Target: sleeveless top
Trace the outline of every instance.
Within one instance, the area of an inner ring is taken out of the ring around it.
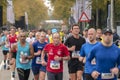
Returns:
[[[32,68],[31,67],[31,61],[29,60],[22,60],[21,56],[29,56],[30,54],[30,49],[29,44],[30,43],[26,42],[25,46],[21,46],[20,42],[18,42],[17,45],[17,49],[16,62],[16,66],[17,68],[21,68],[25,70],[28,69]]]

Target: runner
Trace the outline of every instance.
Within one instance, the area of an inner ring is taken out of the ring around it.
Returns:
[[[69,53],[67,49],[60,41],[60,34],[59,33],[55,33],[52,35],[53,43],[47,44],[44,49],[42,53],[42,65],[45,66],[47,65],[47,80],[63,80],[63,60],[68,60],[69,58]],[[48,60],[47,63],[44,59],[45,54],[49,55],[48,56]]]
[[[34,39],[33,34],[31,31],[26,39],[27,42],[31,44],[35,41],[35,37]]]
[[[88,61],[87,62],[88,66],[91,71],[90,70],[92,77],[96,80],[117,80],[117,75],[120,69],[120,49],[114,44],[113,43],[113,34],[111,29],[107,28],[103,30],[103,39],[102,43],[98,44],[99,45],[94,46],[94,49],[93,47],[88,57]],[[96,61],[96,66],[92,67],[91,62],[94,58]]]
[[[8,40],[10,45],[10,49],[8,50],[11,50],[11,48],[16,42],[17,44],[18,39],[16,33],[15,35],[16,29],[14,26],[11,26],[10,30],[10,34],[7,36],[7,40]],[[12,72],[11,73],[11,79],[14,80],[15,76],[15,71],[16,59],[15,61],[16,57],[16,51],[14,51],[9,54],[10,59],[12,56],[12,59],[10,60],[10,64],[12,64],[11,67]]]
[[[30,72],[31,64],[30,58],[31,59],[32,59],[34,55],[33,46],[31,45],[27,42],[26,41],[26,37],[24,32],[22,33],[20,33],[19,37],[20,35],[20,42],[19,40],[16,44],[15,43],[11,49],[11,53],[12,52],[15,50],[18,51],[14,54],[16,54],[16,66],[19,78],[19,80],[28,80]]]
[[[47,43],[45,41],[46,37],[46,33],[44,32],[38,32],[38,34],[37,34],[39,38],[38,37],[37,41],[33,43],[34,51],[34,56],[35,56],[32,60],[32,71],[34,75],[34,80],[40,80],[38,79],[42,80],[45,80],[46,68],[46,66],[42,66],[41,63],[41,53],[44,47]],[[45,61],[47,61],[47,57],[45,57]]]
[[[4,57],[4,69],[7,69],[7,63],[9,50],[9,43],[7,39],[8,31],[6,29],[4,32],[4,36],[2,36],[2,41],[1,46],[2,44],[2,50]]]
[[[102,31],[99,27],[96,31],[97,32],[96,37],[97,41],[103,42],[102,41]]]
[[[86,41],[87,43],[88,41],[88,29],[86,27],[83,31],[83,37]]]
[[[83,80],[94,80],[91,75],[89,70],[91,69],[88,68],[88,64],[87,66],[86,62],[91,49],[96,45],[100,42],[97,42],[96,39],[96,30],[94,28],[90,28],[88,31],[88,42],[87,42],[83,45],[82,46],[82,47],[80,51],[80,59],[79,57],[80,61],[83,61],[81,62],[85,63],[85,67],[84,72]],[[93,60],[93,68],[95,64],[95,63]]]
[[[80,56],[79,52],[81,48],[81,46],[85,43],[85,39],[83,37],[79,36],[79,34],[80,30],[79,25],[76,24],[72,26],[72,36],[68,37],[65,42],[65,44],[68,48],[68,49],[70,52],[70,56],[71,58],[68,62],[68,68],[69,72],[70,80],[82,80],[83,68],[83,63],[79,61],[79,56]]]

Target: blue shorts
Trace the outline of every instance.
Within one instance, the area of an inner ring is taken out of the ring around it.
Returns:
[[[42,71],[46,73],[46,66],[32,66],[32,71],[34,75],[40,74],[38,73],[41,71]]]

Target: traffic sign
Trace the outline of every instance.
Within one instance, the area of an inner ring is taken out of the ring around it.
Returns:
[[[90,21],[88,17],[85,12],[83,12],[79,20],[81,22],[89,22]]]

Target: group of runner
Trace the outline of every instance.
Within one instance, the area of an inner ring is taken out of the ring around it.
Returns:
[[[46,72],[47,74],[47,80],[63,80],[63,61],[65,60],[69,61],[68,62],[69,80],[117,80],[118,72],[119,74],[120,64],[120,49],[113,42],[113,33],[111,29],[107,28],[106,27],[103,31],[100,29],[93,29],[95,28],[86,29],[83,31],[83,35],[80,35],[80,29],[79,25],[75,24],[71,27],[71,31],[66,37],[64,33],[65,32],[60,32],[59,33],[57,29],[48,30],[48,33],[43,29],[40,30],[35,32],[25,32],[20,29],[18,29],[17,33],[15,27],[11,27],[9,33],[6,29],[4,32],[4,36],[1,37],[1,44],[4,57],[4,69],[11,69],[11,80],[15,80],[15,69],[17,69],[19,80],[28,80],[30,72],[31,69],[32,71],[34,76],[34,80],[45,80]]]

